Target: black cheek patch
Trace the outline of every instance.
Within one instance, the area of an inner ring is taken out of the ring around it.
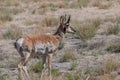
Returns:
[[[66,33],[66,28],[64,28],[64,33]]]

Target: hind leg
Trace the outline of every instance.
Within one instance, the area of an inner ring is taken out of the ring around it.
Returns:
[[[30,80],[30,77],[28,73],[26,65],[27,63],[30,59],[30,54],[31,53],[27,52],[25,57],[25,61],[23,63],[23,67],[22,68],[24,72],[28,79],[29,80]]]
[[[20,63],[18,65],[19,79],[22,80],[23,78],[23,72],[22,68],[23,68],[22,62],[24,61],[24,58],[21,58]]]
[[[29,80],[30,80],[30,79],[27,69],[26,65],[30,58],[30,53],[26,52],[25,54],[26,54],[24,57],[24,59],[23,57],[18,65],[18,68],[19,72],[20,80],[22,80],[23,74],[22,76],[23,71],[28,79]]]

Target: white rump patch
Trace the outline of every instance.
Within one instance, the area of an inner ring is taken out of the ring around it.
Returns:
[[[25,39],[21,38],[17,40],[17,44],[21,47],[23,43],[23,40]]]

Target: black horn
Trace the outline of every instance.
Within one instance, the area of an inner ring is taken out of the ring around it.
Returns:
[[[69,15],[68,14],[68,19],[66,23],[69,23],[70,21],[71,16]]]

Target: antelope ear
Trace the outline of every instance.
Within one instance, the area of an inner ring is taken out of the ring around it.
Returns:
[[[68,17],[68,19],[66,23],[69,23],[71,18],[70,14]]]

